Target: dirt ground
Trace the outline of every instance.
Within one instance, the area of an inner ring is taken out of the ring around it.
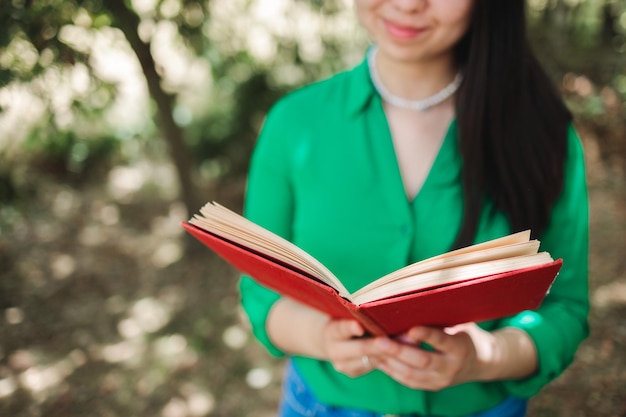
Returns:
[[[29,202],[1,208],[0,243],[0,415],[16,417],[55,416],[71,417],[156,416],[170,417],[229,416],[272,416],[276,406],[283,362],[266,354],[252,339],[239,311],[235,272],[208,251],[184,236],[179,225],[185,214],[177,203],[164,203],[155,190],[128,192],[112,189],[107,181],[77,189],[50,179],[43,179],[30,190]],[[530,416],[539,417],[626,417],[626,206],[625,174],[617,165],[600,161],[593,143],[587,143],[591,209],[591,337],[582,344],[574,364],[531,402]],[[207,197],[240,208],[242,182],[234,182],[207,191]]]

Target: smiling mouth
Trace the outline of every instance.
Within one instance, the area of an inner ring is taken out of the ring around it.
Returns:
[[[402,40],[407,40],[415,38],[427,31],[427,28],[424,27],[420,28],[399,25],[385,20],[384,25],[389,35],[394,38]]]

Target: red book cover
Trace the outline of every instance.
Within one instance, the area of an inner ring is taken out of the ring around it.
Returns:
[[[356,318],[372,335],[397,335],[416,325],[447,326],[468,322],[489,320],[510,315],[539,306],[557,275],[563,261],[559,259],[547,264],[440,286],[356,305],[340,296],[335,289],[290,266],[227,240],[184,221],[181,225],[192,235],[239,271],[250,276],[261,284],[279,293],[322,311],[335,318]]]

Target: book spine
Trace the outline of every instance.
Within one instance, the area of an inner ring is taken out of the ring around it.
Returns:
[[[387,334],[383,328],[373,319],[369,316],[357,306],[351,303],[347,303],[347,306],[350,312],[365,329],[368,334],[372,336],[386,336]]]

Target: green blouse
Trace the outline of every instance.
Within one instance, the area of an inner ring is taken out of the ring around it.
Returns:
[[[279,101],[269,113],[255,149],[249,175],[245,212],[247,217],[293,242],[320,260],[352,291],[395,269],[450,250],[460,225],[463,201],[460,179],[461,159],[457,149],[456,123],[452,122],[425,183],[413,201],[407,199],[381,101],[371,83],[366,63],[353,69],[296,91]],[[535,375],[523,380],[467,383],[435,392],[414,390],[399,384],[378,370],[357,378],[351,378],[335,371],[331,363],[304,357],[293,357],[294,363],[320,401],[332,405],[370,410],[382,413],[458,416],[490,408],[509,396],[530,397],[558,375],[571,363],[578,345],[588,334],[588,290],[587,286],[588,216],[587,195],[582,148],[573,127],[570,131],[564,190],[552,212],[549,229],[540,237],[543,249],[564,260],[563,268],[545,301],[537,311],[526,311],[512,317],[480,323],[488,331],[511,325],[525,330],[535,342],[539,358],[539,369]],[[255,336],[274,356],[284,355],[269,340],[265,326],[267,314],[279,296],[243,276],[240,285],[243,306],[250,320]],[[486,204],[476,237],[476,243],[511,233],[508,221],[503,214],[490,209]]]

